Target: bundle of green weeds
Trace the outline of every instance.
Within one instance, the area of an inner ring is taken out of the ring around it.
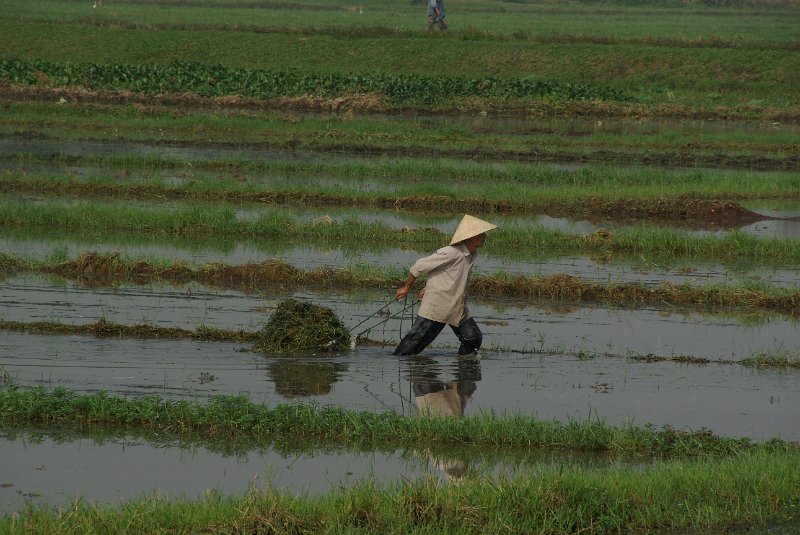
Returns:
[[[348,350],[350,346],[350,332],[331,309],[292,299],[287,299],[279,304],[267,323],[258,334],[254,350],[261,352],[275,353],[296,352],[323,352]]]

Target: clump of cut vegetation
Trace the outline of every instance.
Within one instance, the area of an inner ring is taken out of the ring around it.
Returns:
[[[347,328],[331,309],[295,299],[286,299],[279,304],[267,323],[260,332],[254,347],[255,351],[269,353],[306,352],[332,352],[348,350],[350,346],[350,334]]]

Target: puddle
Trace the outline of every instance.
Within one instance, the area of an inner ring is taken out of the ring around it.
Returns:
[[[619,466],[620,460],[612,461],[596,456],[567,456],[535,451],[508,453],[494,451],[492,457],[454,448],[445,453],[399,451],[381,452],[361,452],[327,447],[323,449],[262,446],[251,445],[251,449],[238,453],[195,445],[187,447],[153,442],[134,436],[93,438],[65,433],[29,430],[0,432],[0,456],[4,461],[3,472],[0,476],[0,513],[19,511],[29,504],[44,504],[54,507],[68,507],[79,497],[90,502],[117,504],[153,495],[162,497],[196,499],[212,491],[227,495],[242,495],[251,488],[270,488],[296,495],[319,495],[361,481],[370,480],[380,486],[434,476],[443,483],[454,480],[526,475],[533,476],[539,471],[563,463],[599,468]]]

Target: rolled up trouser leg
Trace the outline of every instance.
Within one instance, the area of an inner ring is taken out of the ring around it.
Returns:
[[[446,324],[437,322],[418,316],[416,320],[409,331],[403,338],[398,346],[393,353],[393,355],[412,355],[421,353],[438,335]]]
[[[461,342],[461,345],[459,349],[459,355],[467,355],[477,352],[481,345],[483,336],[481,332],[473,318],[469,318],[463,322],[457,327],[453,327],[453,331]]]

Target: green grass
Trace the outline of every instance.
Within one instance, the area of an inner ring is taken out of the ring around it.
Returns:
[[[335,224],[322,224],[296,219],[290,210],[266,208],[252,219],[238,219],[233,208],[196,204],[169,208],[145,205],[137,206],[130,202],[104,203],[91,201],[22,203],[8,200],[0,202],[0,227],[21,228],[52,228],[92,231],[124,230],[144,235],[258,237],[288,241],[301,239],[311,243],[367,242],[389,244],[396,247],[437,248],[447,244],[450,236],[434,228],[396,229],[383,222],[363,222],[357,219],[345,219]],[[585,235],[572,234],[523,223],[508,223],[493,232],[487,246],[493,253],[524,248],[539,251],[558,251],[561,255],[578,254],[601,254],[609,258],[616,254],[634,254],[653,258],[668,256],[710,260],[728,260],[775,261],[794,266],[800,259],[800,243],[794,239],[760,238],[736,230],[722,237],[692,235],[686,232],[650,227],[634,227],[623,230]]]
[[[24,389],[12,387],[0,389],[0,421],[6,427],[81,427],[100,425],[122,428],[159,430],[177,437],[183,434],[198,434],[208,437],[265,438],[284,437],[307,441],[332,440],[350,444],[392,444],[399,447],[444,445],[543,448],[556,450],[601,451],[617,454],[670,458],[735,456],[749,451],[778,452],[798,452],[796,444],[777,441],[759,442],[717,436],[705,430],[684,431],[666,427],[660,430],[649,427],[615,427],[602,422],[572,422],[565,424],[544,421],[518,414],[496,415],[488,413],[464,418],[414,418],[393,413],[356,412],[330,406],[299,404],[269,406],[250,402],[246,397],[213,397],[207,404],[170,400],[149,396],[129,399],[104,393],[82,394],[60,388],[48,391],[43,388]]]
[[[640,164],[663,167],[718,167],[736,169],[797,169],[800,165],[800,152],[793,127],[749,124],[730,129],[723,126],[702,128],[675,123],[666,128],[655,121],[638,124],[588,121],[535,123],[482,119],[440,120],[338,115],[295,115],[279,112],[212,112],[198,109],[177,111],[173,108],[126,105],[107,106],[76,104],[59,106],[37,103],[7,105],[0,132],[10,136],[49,138],[52,143],[71,140],[135,141],[167,146],[200,145],[209,150],[237,148],[243,150],[313,151],[333,154],[348,153],[420,158],[427,161],[460,159],[470,164],[475,161],[601,163]]]
[[[151,498],[129,501],[119,506],[101,506],[81,502],[65,511],[33,506],[20,514],[1,518],[3,532],[91,533],[216,532],[320,532],[408,533],[421,529],[432,531],[574,533],[606,533],[622,529],[720,530],[733,525],[762,526],[770,522],[797,523],[800,458],[796,444],[777,441],[760,442],[720,437],[704,431],[609,426],[602,422],[549,423],[520,415],[482,415],[458,419],[413,418],[390,413],[376,414],[303,404],[264,406],[240,397],[217,397],[204,404],[147,397],[128,399],[102,393],[83,395],[62,389],[20,389],[13,387],[0,390],[0,420],[7,429],[32,427],[129,429],[134,432],[158,432],[161,439],[204,436],[209,439],[291,439],[310,443],[330,441],[379,448],[388,443],[399,449],[476,446],[542,448],[557,451],[588,451],[658,459],[655,463],[631,467],[619,464],[613,470],[584,467],[571,463],[540,465],[535,477],[467,480],[457,485],[442,486],[429,479],[380,487],[365,481],[323,496],[290,496],[274,490],[252,491],[245,496],[224,498],[216,493],[191,501]]]
[[[680,2],[574,2],[569,4],[549,2],[462,1],[448,8],[452,35],[457,39],[519,39],[556,36],[589,36],[608,39],[655,38],[679,38],[688,41],[711,38],[724,43],[795,43],[797,38],[793,23],[798,17],[796,10],[786,1],[769,5],[765,2],[711,7]],[[231,31],[301,31],[310,32],[337,29],[345,35],[358,36],[370,30],[392,35],[391,31],[404,32],[406,37],[421,34],[425,26],[425,4],[398,3],[394,4],[370,0],[358,3],[333,1],[280,3],[208,1],[194,4],[160,3],[110,3],[95,11],[83,2],[61,2],[45,0],[36,3],[8,0],[0,12],[7,17],[23,20],[56,20],[70,23],[118,25],[178,25],[183,28],[210,26]]]
[[[769,455],[755,454],[717,462],[694,461],[663,463],[648,469],[621,468],[608,474],[576,468],[544,469],[534,478],[442,486],[430,480],[399,483],[384,489],[367,481],[320,496],[295,496],[275,490],[253,490],[243,496],[225,497],[215,492],[194,501],[153,497],[131,501],[119,506],[95,505],[82,501],[64,511],[35,506],[17,516],[3,517],[0,526],[8,533],[117,533],[136,534],[169,533],[490,533],[566,535],[578,532],[590,535],[626,531],[647,532],[654,530],[707,533],[745,526],[761,527],[773,523],[797,525],[797,491],[799,467],[796,454]]]
[[[222,32],[211,30],[180,30],[118,29],[110,27],[44,22],[12,21],[4,18],[0,23],[0,32],[16,35],[14,40],[4,40],[0,46],[0,58],[76,63],[164,65],[177,61],[190,61],[208,65],[224,65],[226,69],[264,69],[326,76],[350,74],[395,77],[423,76],[442,79],[452,76],[474,80],[495,76],[511,80],[529,77],[557,84],[588,85],[623,92],[641,103],[676,103],[696,108],[751,105],[769,107],[791,107],[799,104],[797,94],[788,89],[800,81],[794,60],[795,50],[671,47],[634,43],[599,45],[586,42],[538,43],[534,41],[438,39],[434,41],[427,37],[344,37],[314,33],[300,38],[296,34],[270,33]],[[440,101],[414,104],[425,108],[433,104],[452,107],[459,101],[446,98]],[[433,45],[438,53],[428,53]]]
[[[307,286],[329,288],[397,288],[406,277],[404,268],[391,268],[357,265],[344,268],[322,268],[304,271],[279,260],[270,260],[236,266],[213,262],[192,268],[181,262],[170,265],[156,264],[123,258],[117,253],[105,254],[85,253],[77,258],[53,263],[22,259],[0,254],[0,262],[8,266],[7,272],[34,271],[81,279],[96,285],[105,285],[123,282],[151,283],[157,281],[180,283],[195,281],[214,286],[253,291],[271,287]],[[796,316],[800,303],[800,293],[791,289],[777,288],[762,284],[719,285],[697,286],[662,283],[655,287],[637,283],[619,283],[597,284],[564,274],[544,276],[511,275],[496,273],[476,275],[471,279],[469,291],[472,296],[512,296],[520,300],[559,302],[601,302],[609,305],[640,306],[648,304],[678,307],[699,307],[712,310],[770,311]]]

